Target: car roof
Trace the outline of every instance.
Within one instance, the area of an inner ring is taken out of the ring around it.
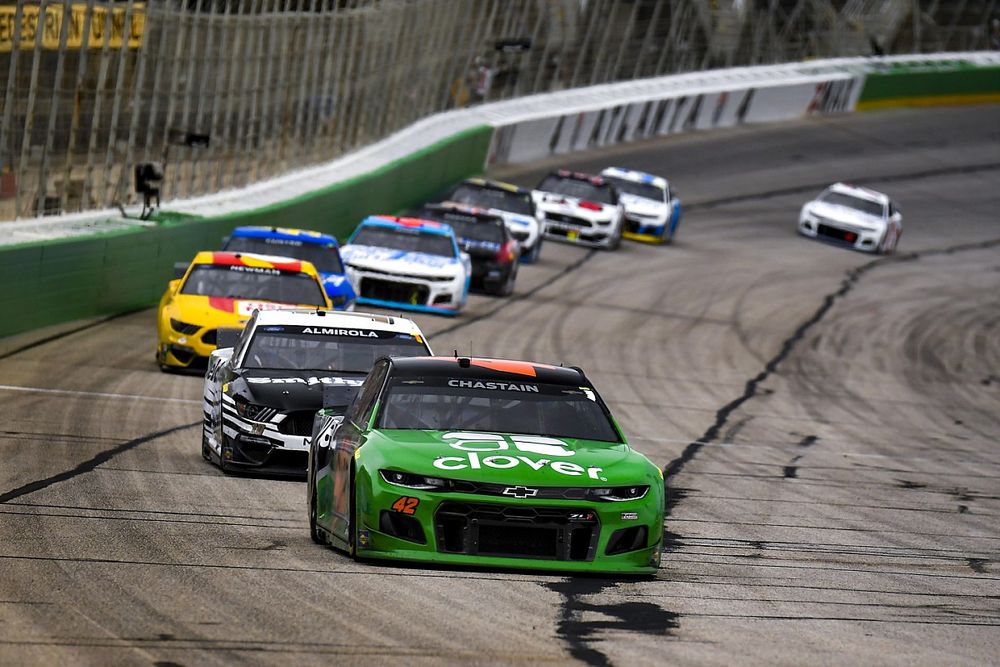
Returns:
[[[527,361],[471,357],[409,357],[392,359],[393,373],[403,375],[436,376],[501,381],[531,381],[549,384],[562,384],[577,387],[583,384],[589,385],[589,381],[579,368],[565,367]]]
[[[612,185],[606,181],[602,176],[581,172],[566,170],[556,170],[550,172],[547,176],[555,175],[561,178],[569,179],[588,182],[593,185],[598,186]]]
[[[392,316],[360,312],[350,312],[315,309],[295,308],[293,309],[269,310],[260,311],[256,320],[257,326],[282,325],[299,326],[359,328],[410,334],[422,336],[422,332],[414,321],[404,317]]]
[[[200,251],[190,263],[197,265],[244,266],[250,267],[275,269],[285,271],[305,273],[318,278],[319,274],[311,262],[286,257],[253,253],[221,251]]]
[[[600,175],[618,178],[633,182],[647,184],[666,189],[668,182],[665,178],[644,172],[616,167],[611,167],[603,169]]]
[[[444,223],[412,217],[405,217],[382,215],[376,215],[365,218],[359,226],[371,226],[387,228],[404,229],[430,234],[445,236],[454,236],[454,232],[450,226]]]
[[[521,187],[515,184],[478,177],[474,177],[463,180],[462,183],[492,189],[497,189],[519,194],[530,194],[530,190]]]
[[[446,224],[449,219],[478,223],[492,223],[503,224],[503,217],[483,208],[470,206],[454,202],[446,201],[445,202],[424,204],[421,208],[421,214],[431,213],[439,215]]]
[[[259,226],[242,226],[234,229],[231,235],[233,237],[258,238],[271,238],[289,240],[297,240],[307,243],[319,245],[337,245],[337,241],[334,236],[310,230],[294,228]]]
[[[871,189],[840,182],[830,185],[828,190],[842,193],[883,204],[889,203],[889,197],[885,194]]]

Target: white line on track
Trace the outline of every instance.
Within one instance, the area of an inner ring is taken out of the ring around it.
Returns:
[[[89,391],[15,386],[11,385],[0,385],[0,391],[4,391],[81,396],[100,398],[110,398],[132,400],[141,400],[201,405],[204,401],[196,400],[164,397],[160,397]]]

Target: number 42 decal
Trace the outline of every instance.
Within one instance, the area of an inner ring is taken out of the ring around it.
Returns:
[[[419,499],[414,497],[401,496],[390,506],[394,511],[410,515],[414,514],[419,504]]]

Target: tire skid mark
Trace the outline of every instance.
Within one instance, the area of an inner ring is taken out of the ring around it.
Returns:
[[[60,332],[27,344],[0,354],[0,361],[12,357],[21,353],[71,336],[97,327],[109,322],[147,309],[141,308],[139,309],[131,309],[121,312],[113,314],[66,331]]]
[[[177,432],[201,426],[202,420],[192,423],[175,426],[127,441],[110,449],[104,450],[70,470],[61,472],[43,479],[28,483],[0,495],[0,504],[13,500],[91,471],[120,454],[130,450],[140,445]]]
[[[634,632],[656,636],[668,634],[678,626],[679,614],[665,610],[660,605],[647,602],[628,601],[600,604],[589,603],[581,600],[581,596],[601,594],[616,588],[618,584],[616,580],[576,577],[557,582],[549,583],[544,586],[563,597],[557,629],[558,636],[567,644],[572,657],[589,665],[603,667],[613,665],[608,656],[591,645],[596,641],[593,635],[603,630]],[[582,617],[586,612],[598,615],[596,620],[586,620]]]

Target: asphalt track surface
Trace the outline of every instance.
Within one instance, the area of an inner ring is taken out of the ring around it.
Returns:
[[[224,476],[200,459],[200,378],[161,374],[153,364],[154,312],[150,310],[0,341],[0,664],[172,665],[369,663],[430,664],[807,664],[958,665],[997,664],[1000,646],[1000,107],[986,106],[834,117],[788,125],[676,137],[576,157],[565,163],[589,171],[611,162],[670,175],[686,206],[676,245],[662,248],[627,243],[616,254],[548,243],[539,265],[523,268],[513,299],[475,297],[459,319],[417,317],[437,350],[570,363],[583,365],[619,417],[633,445],[668,471],[669,537],[663,566],[655,578],[626,580],[358,563],[309,541],[301,482]],[[906,223],[898,255],[880,259],[797,237],[793,224],[801,203],[838,178],[887,190],[901,205]],[[542,166],[503,174],[533,185]]]

